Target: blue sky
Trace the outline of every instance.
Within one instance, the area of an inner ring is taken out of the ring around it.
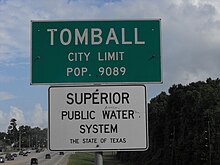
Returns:
[[[30,86],[30,24],[31,20],[73,20],[106,19],[156,19],[161,18],[162,22],[162,48],[163,84],[158,84],[148,85],[148,91],[149,99],[157,95],[162,91],[167,91],[171,85],[180,83],[187,84],[194,81],[205,80],[209,77],[215,79],[220,77],[220,67],[219,63],[220,59],[220,1],[218,0],[121,0],[28,0],[0,0],[0,131],[5,131],[12,117],[16,118],[18,125],[26,124],[32,126],[47,127],[47,91],[49,86],[40,85],[36,86]]]

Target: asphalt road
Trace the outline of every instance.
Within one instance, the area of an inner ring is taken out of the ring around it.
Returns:
[[[48,150],[37,153],[34,151],[33,151],[27,155],[29,156],[17,155],[19,156],[14,158],[16,159],[8,161],[6,160],[4,164],[2,165],[30,165],[31,159],[32,158],[34,157],[38,159],[38,164],[41,165],[66,165],[68,158],[68,156],[71,154],[67,152],[65,153],[64,151],[64,155],[59,155],[59,152],[55,152],[47,151]],[[45,159],[45,156],[48,152],[51,156],[51,159]]]

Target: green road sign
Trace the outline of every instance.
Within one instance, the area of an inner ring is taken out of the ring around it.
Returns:
[[[31,84],[50,84],[83,83],[107,83],[116,83],[120,82],[137,83],[149,83],[162,82],[161,70],[161,49],[160,26],[160,20],[121,20],[103,21],[98,20],[94,21],[31,21],[31,29]]]

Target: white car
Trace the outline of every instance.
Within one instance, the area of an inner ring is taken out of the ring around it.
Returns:
[[[4,163],[5,162],[5,158],[4,157],[0,157],[0,163]]]

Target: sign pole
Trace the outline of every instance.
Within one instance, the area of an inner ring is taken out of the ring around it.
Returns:
[[[95,165],[103,165],[103,152],[95,152]]]

